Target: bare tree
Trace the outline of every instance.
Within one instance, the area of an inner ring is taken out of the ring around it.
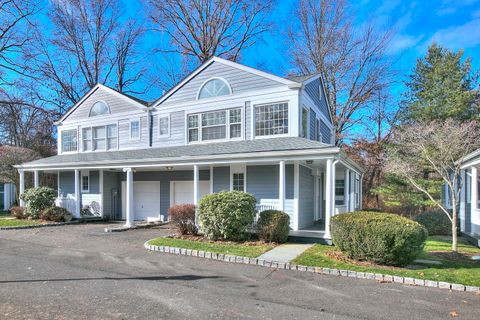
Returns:
[[[28,0],[4,0],[0,2],[0,84],[10,83],[5,76],[5,72],[12,72],[15,74],[26,75],[26,69],[22,59],[18,58],[23,54],[26,44],[31,40],[28,31],[31,23],[29,19],[38,12],[39,6],[36,1]]]
[[[336,129],[337,143],[342,144],[347,136],[349,129],[359,122],[361,118],[358,111],[374,98],[376,92],[381,90],[390,84],[392,72],[392,62],[386,58],[386,51],[390,42],[392,34],[388,31],[382,31],[371,21],[362,27],[354,27],[355,18],[346,0],[301,0],[296,13],[299,24],[289,32],[290,50],[298,73],[303,74],[321,73],[326,80],[326,88]]]
[[[151,8],[151,18],[158,30],[167,34],[172,42],[173,48],[164,51],[179,53],[183,55],[193,57],[202,63],[214,56],[219,56],[234,61],[238,61],[243,50],[253,45],[261,34],[267,31],[269,27],[267,20],[272,4],[272,0],[255,1],[237,0],[187,0],[183,1],[171,0],[150,0]]]
[[[132,22],[126,20],[120,7],[119,0],[64,0],[51,2],[48,15],[53,26],[53,31],[51,35],[45,35],[40,29],[36,33],[36,39],[31,54],[31,70],[42,84],[42,89],[39,93],[39,98],[57,107],[60,113],[65,112],[67,107],[77,102],[86,91],[98,83],[115,85],[121,91],[128,92],[142,75],[142,70],[138,71],[136,62],[137,54],[136,46],[141,39],[142,29]]]
[[[461,166],[464,158],[479,147],[480,131],[477,123],[473,121],[463,123],[449,119],[442,122],[419,122],[399,128],[394,132],[392,149],[388,151],[388,167],[389,171],[405,178],[410,184],[423,193],[442,211],[447,215],[452,224],[452,251],[457,251],[457,221],[460,192],[458,186],[461,181]],[[450,198],[452,206],[451,213],[438,197],[437,193],[425,187],[421,181],[427,176],[430,180],[437,179],[444,182],[451,189]]]

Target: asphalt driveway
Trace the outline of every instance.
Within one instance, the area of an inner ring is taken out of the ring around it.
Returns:
[[[190,257],[161,254],[144,250],[142,245],[146,240],[172,232],[166,227],[131,231],[119,233],[103,233],[103,224],[83,224],[41,229],[0,231],[0,319],[210,319],[241,318],[264,319],[448,319],[457,314],[457,319],[478,319],[480,315],[480,296],[469,293],[451,292],[444,290],[385,283],[381,284],[373,281],[270,269],[253,266],[232,264]]]

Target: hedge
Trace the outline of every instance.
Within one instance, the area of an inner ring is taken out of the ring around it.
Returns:
[[[274,210],[265,210],[260,213],[259,219],[257,223],[257,230],[259,239],[268,242],[273,242],[282,243],[287,241],[289,230],[290,222],[290,218],[288,214],[282,211]]]
[[[416,216],[414,220],[418,222],[424,226],[428,231],[429,235],[452,235],[452,224],[450,220],[444,212],[438,211],[426,211]]]
[[[402,266],[406,265],[415,259],[422,250],[428,234],[427,230],[419,223],[395,214],[360,211],[362,212],[347,213],[334,216],[331,220],[331,231],[333,243],[345,254],[351,259],[372,261],[381,264],[398,266]]]

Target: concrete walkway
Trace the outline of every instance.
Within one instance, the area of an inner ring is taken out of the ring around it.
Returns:
[[[258,259],[262,259],[286,263],[292,260],[309,248],[314,244],[282,244],[267,252],[258,257]]]

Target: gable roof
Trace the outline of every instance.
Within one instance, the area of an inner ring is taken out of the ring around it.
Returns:
[[[71,107],[69,111],[64,114],[59,120],[53,123],[57,125],[61,123],[66,119],[89,97],[100,88],[105,90],[124,99],[128,99],[135,106],[142,109],[148,107],[148,102],[124,93],[118,91],[103,84],[98,83],[93,87],[76,103]]]
[[[196,69],[188,75],[177,84],[169,90],[161,97],[155,101],[151,103],[151,107],[155,107],[159,105],[167,99],[174,93],[181,88],[192,79],[204,70],[214,62],[215,62],[245,71],[286,85],[292,88],[301,88],[301,83],[293,81],[289,79],[284,78],[265,72],[234,62],[227,60],[214,56]]]

